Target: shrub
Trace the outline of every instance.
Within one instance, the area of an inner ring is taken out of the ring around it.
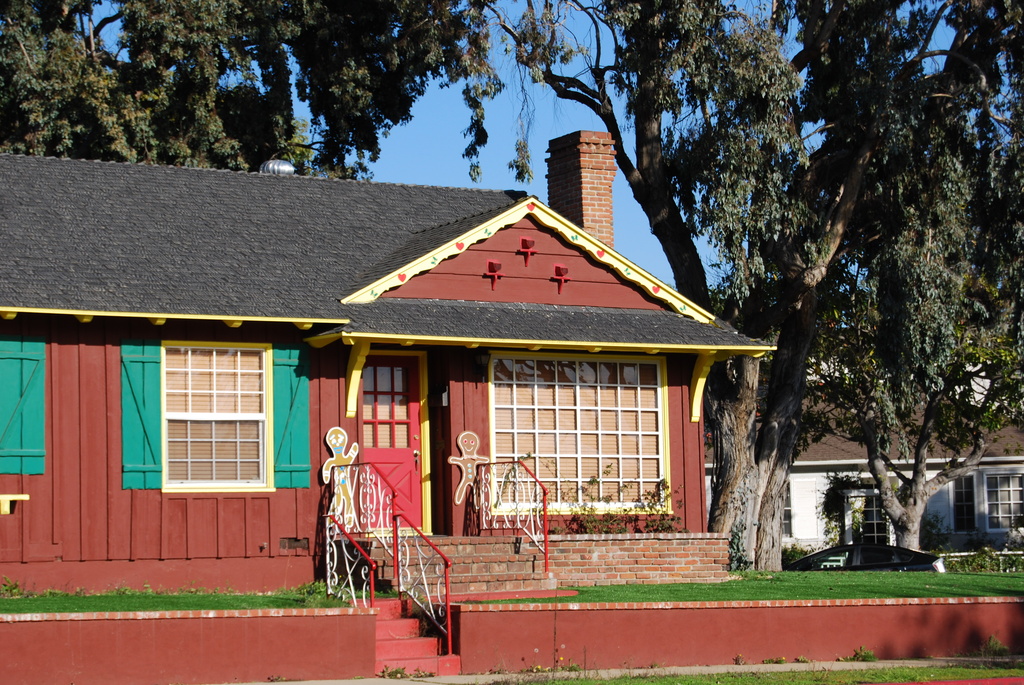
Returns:
[[[783,567],[817,551],[814,547],[804,546],[796,543],[782,546],[782,565]]]

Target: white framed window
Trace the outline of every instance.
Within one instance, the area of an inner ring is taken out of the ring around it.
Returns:
[[[523,459],[548,489],[549,502],[554,509],[564,511],[579,503],[608,508],[623,508],[662,494],[662,483],[667,480],[663,386],[664,368],[661,359],[601,358],[579,358],[509,355],[491,356],[493,456],[497,459]]]
[[[967,532],[975,530],[977,526],[975,514],[976,509],[975,494],[975,476],[971,474],[956,480],[953,486],[953,531],[958,532]]]
[[[268,433],[267,348],[262,346],[199,346],[168,344],[164,346],[164,379],[165,486],[170,489],[248,489],[268,486],[266,437]]]
[[[1024,474],[991,474],[986,476],[987,512],[987,526],[989,530],[1004,530],[1012,528],[1016,519],[1024,513]]]

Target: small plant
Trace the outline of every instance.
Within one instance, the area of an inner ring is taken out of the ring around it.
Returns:
[[[742,654],[737,654],[732,660],[735,665],[744,665],[747,663],[745,659]]]
[[[730,571],[741,571],[749,569],[752,565],[752,561],[747,555],[745,543],[745,536],[746,526],[741,520],[737,520],[731,531],[729,545]]]
[[[418,668],[413,672],[412,677],[417,678],[423,678],[432,677],[436,676],[436,673],[427,671]]]
[[[802,656],[797,656],[794,660],[795,663],[801,663],[803,664],[812,662],[811,661],[811,660],[805,656],[800,655]]]
[[[381,678],[394,679],[403,679],[409,677],[404,667],[395,667],[393,668],[385,665],[379,675]]]
[[[840,661],[849,662],[874,662],[879,660],[872,651],[864,646],[861,646],[856,649],[851,657],[841,658]]]
[[[1010,649],[1004,644],[994,635],[990,635],[984,644],[975,652],[970,656],[987,657],[1003,657],[1010,655]]]
[[[2,582],[0,582],[0,597],[11,598],[22,597],[25,593],[18,581],[10,579],[8,576],[4,576]]]
[[[783,664],[787,663],[786,657],[776,657],[774,658],[767,658],[762,661],[763,664]]]

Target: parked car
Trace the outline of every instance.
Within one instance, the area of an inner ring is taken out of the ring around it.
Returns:
[[[901,547],[869,544],[855,544],[832,547],[804,557],[786,566],[785,571],[919,571],[946,572],[943,559],[934,555]]]

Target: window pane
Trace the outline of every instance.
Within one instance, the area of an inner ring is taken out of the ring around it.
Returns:
[[[263,371],[265,351],[261,349],[168,347],[164,349],[165,369],[164,373],[167,447],[167,482],[173,485],[196,484],[265,484],[265,471],[263,467],[264,383]]]
[[[661,433],[660,364],[649,362],[587,359],[569,360],[531,359],[512,355],[507,358],[492,357],[495,381],[493,391],[494,458],[501,459],[521,457],[527,453],[535,455],[542,480],[550,484],[549,494],[553,502],[567,505],[579,501],[581,491],[586,493],[584,498],[603,508],[602,496],[624,504],[634,504],[643,492],[656,492],[664,475]]]

